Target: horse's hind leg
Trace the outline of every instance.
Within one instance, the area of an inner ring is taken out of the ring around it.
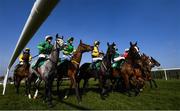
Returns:
[[[84,79],[83,87],[83,91],[82,91],[84,95],[86,93],[88,86],[88,79]]]

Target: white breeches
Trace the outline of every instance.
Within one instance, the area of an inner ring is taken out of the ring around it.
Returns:
[[[123,59],[125,59],[125,57],[120,56],[115,58],[114,59],[115,62],[119,61]]]
[[[92,61],[95,62],[99,60],[103,60],[102,59],[101,57],[95,57],[97,58],[92,58]]]
[[[73,55],[63,55],[62,58],[63,56],[63,60],[70,60],[72,56]]]
[[[37,57],[42,58],[46,58],[47,55],[45,54],[39,54],[39,56]]]

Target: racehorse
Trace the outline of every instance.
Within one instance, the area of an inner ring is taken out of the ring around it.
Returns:
[[[31,63],[30,70],[30,75],[28,77],[28,96],[30,100],[31,96],[30,91],[31,87],[31,83],[33,79],[34,76],[38,77],[37,78],[35,82],[36,91],[34,95],[34,99],[36,98],[38,93],[39,87],[40,84],[42,80],[45,82],[45,101],[49,102],[48,103],[48,106],[51,107],[52,107],[52,98],[51,96],[52,84],[55,74],[55,69],[56,69],[59,58],[59,54],[60,50],[62,50],[64,42],[63,39],[63,37],[57,37],[56,35],[56,40],[54,44],[51,52],[49,56],[45,62],[43,62],[45,63],[36,69],[38,70],[34,70],[33,67],[33,66]]]
[[[85,89],[88,83],[89,78],[93,77],[98,78],[99,82],[99,87],[101,91],[100,93],[101,99],[105,100],[105,95],[107,92],[106,85],[108,85],[107,82],[107,78],[108,80],[110,73],[109,75],[109,71],[111,67],[112,54],[113,56],[115,53],[115,49],[114,45],[115,47],[114,41],[110,46],[109,43],[107,43],[108,47],[107,51],[100,64],[100,65],[99,69],[94,69],[90,68],[90,64],[92,63],[86,63],[81,66],[77,79],[78,83],[78,88],[81,80],[82,79],[84,79],[84,82],[83,89]]]
[[[145,75],[143,75],[145,80],[149,81],[151,89],[153,87],[152,82],[154,85],[156,89],[158,87],[155,81],[152,76],[151,69],[156,66],[159,67],[160,65],[160,63],[156,61],[152,56],[150,59],[150,57],[144,54],[141,56],[142,60],[141,58],[143,65],[143,66],[142,70],[144,74]]]
[[[90,68],[92,63],[86,63],[82,64],[79,70],[79,72],[77,78],[78,89],[80,89],[80,86],[79,88],[81,80],[83,79],[83,86],[82,95],[84,93],[87,88],[88,84],[88,81],[90,78],[94,78],[96,80],[98,75],[97,74],[97,70]],[[102,58],[104,55],[104,53],[101,52],[100,55]]]
[[[124,86],[125,84],[125,91],[129,94],[127,95],[131,96],[130,91],[131,88],[132,90],[132,87],[129,86],[133,86],[134,91],[135,89],[135,95],[138,95],[140,91],[139,92],[139,87],[140,83],[138,79],[137,78],[137,73],[135,73],[135,68],[139,68],[140,66],[141,65],[137,62],[140,58],[139,49],[137,45],[137,41],[134,45],[131,41],[130,44],[129,52],[127,58],[124,63],[119,67],[121,68],[111,68],[111,77],[112,75],[111,79],[122,78],[121,81]],[[114,84],[116,81],[113,83]]]
[[[81,100],[81,99],[79,95],[79,91],[77,86],[76,79],[79,68],[80,63],[81,61],[82,55],[84,52],[88,52],[93,50],[93,46],[92,46],[85,44],[80,40],[80,43],[78,47],[74,53],[70,61],[66,60],[59,65],[58,64],[57,71],[57,91],[59,95],[59,88],[61,79],[62,81],[63,76],[68,76],[70,79],[70,85],[69,90],[67,90],[65,95],[64,98],[65,99],[67,99],[69,95],[69,93],[72,88],[72,86],[75,88],[76,96],[79,104]]]
[[[26,53],[23,55],[23,63],[22,61],[23,64],[22,65],[18,64],[16,67],[15,71],[14,69],[14,75],[13,73],[14,77],[13,75],[14,80],[14,84],[16,89],[16,93],[19,94],[19,87],[22,79],[25,79],[25,92],[27,95],[27,78],[29,74],[29,65],[30,67],[29,61],[29,57],[30,55]]]

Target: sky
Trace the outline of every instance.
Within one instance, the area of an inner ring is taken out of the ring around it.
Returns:
[[[141,52],[153,57],[160,62],[162,68],[169,68],[180,67],[180,4],[180,0],[62,0],[55,8],[51,14],[47,19],[42,25],[33,37],[29,42],[26,47],[30,47],[32,56],[34,56],[38,54],[37,44],[43,41],[46,35],[51,35],[55,37],[56,33],[65,37],[66,41],[68,37],[73,36],[75,39],[74,44],[75,48],[78,46],[80,39],[86,44],[93,45],[94,40],[98,40],[101,42],[100,46],[100,50],[106,52],[107,46],[107,42],[115,42],[118,48],[120,53],[123,53],[125,48],[129,48],[129,41],[137,42]],[[0,75],[5,74],[6,70],[15,47],[23,28],[29,15],[35,0],[1,0],[0,7],[0,71]],[[91,62],[91,56],[90,52],[84,54],[81,63],[82,64],[85,62]],[[18,59],[17,61],[14,65],[18,64]],[[14,66],[11,68],[13,72]]]

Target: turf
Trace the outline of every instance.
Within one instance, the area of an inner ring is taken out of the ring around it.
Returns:
[[[97,81],[91,80],[90,83],[88,92],[84,95],[82,97],[82,102],[81,104],[77,104],[77,100],[75,95],[73,92],[67,100],[62,100],[55,95],[56,91],[56,87],[55,86],[53,90],[54,94],[53,97],[53,101],[54,107],[52,108],[48,108],[47,104],[43,102],[43,97],[42,99],[44,92],[43,87],[42,85],[41,92],[36,100],[32,99],[30,101],[26,95],[25,97],[24,91],[24,87],[22,86],[20,90],[20,94],[19,95],[15,94],[15,89],[13,85],[7,85],[7,89],[6,94],[5,96],[0,95],[0,109],[3,110],[22,110],[20,109],[27,110],[41,110],[46,109],[44,110],[50,109],[81,110],[86,110],[84,109],[91,110],[106,110],[104,109],[113,110],[180,110],[180,80],[167,80],[169,81],[161,80],[157,80],[158,88],[155,88],[151,89],[147,83],[145,90],[138,96],[134,97],[129,97],[126,95],[122,93],[118,92],[111,92],[109,96],[105,100],[101,100],[98,92],[97,85]],[[61,89],[61,95],[65,94],[64,93],[64,90],[68,88],[68,82],[63,82]],[[0,87],[0,92],[2,92],[2,84]]]

